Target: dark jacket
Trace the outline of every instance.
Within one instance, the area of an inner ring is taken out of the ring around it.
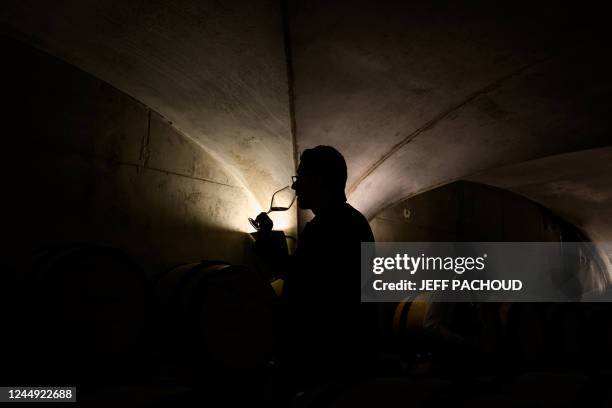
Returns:
[[[368,222],[362,214],[347,203],[338,206],[316,215],[305,227],[300,237],[297,250],[289,263],[285,276],[285,287],[282,299],[283,328],[281,361],[295,370],[306,383],[328,381],[340,377],[357,374],[368,366],[372,353],[376,348],[374,341],[376,330],[375,305],[360,303],[360,262],[361,242],[373,242],[374,238]]]

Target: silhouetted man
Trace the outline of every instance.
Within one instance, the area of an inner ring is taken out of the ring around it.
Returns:
[[[365,217],[346,202],[345,189],[347,169],[343,156],[331,146],[317,146],[302,153],[299,166],[292,187],[296,192],[299,208],[311,210],[316,216],[303,228],[294,256],[280,262],[285,283],[282,299],[283,309],[282,351],[279,357],[281,365],[288,370],[302,387],[364,375],[371,362],[370,356],[376,351],[375,336],[376,327],[374,306],[360,303],[360,242],[374,242],[371,229]],[[260,248],[265,247],[266,235],[272,228],[272,221],[263,213],[256,218],[261,228],[258,243]]]

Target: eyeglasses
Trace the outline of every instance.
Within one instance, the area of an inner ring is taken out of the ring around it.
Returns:
[[[303,182],[304,179],[311,178],[313,177],[312,173],[302,173],[304,174],[291,176],[292,184],[294,184],[299,181],[301,180]]]

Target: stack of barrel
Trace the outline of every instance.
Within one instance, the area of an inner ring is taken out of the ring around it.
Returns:
[[[133,368],[135,351],[140,350],[148,314],[148,290],[144,273],[128,256],[115,249],[93,245],[67,245],[39,252],[24,268],[14,292],[12,328],[15,342],[11,360],[16,376],[29,383],[36,380],[41,383],[76,384],[84,385],[116,382]]]
[[[180,265],[172,269],[160,278],[156,287],[157,310],[161,325],[159,335],[166,360],[177,364],[181,372],[198,381],[229,379],[233,381],[258,375],[272,363],[276,341],[275,294],[270,284],[253,270],[243,266],[235,266],[222,262],[205,261]]]

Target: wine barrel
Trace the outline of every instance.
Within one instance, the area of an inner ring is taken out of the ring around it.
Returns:
[[[165,333],[174,353],[171,357],[185,363],[198,366],[202,370],[246,371],[265,366],[272,360],[276,337],[275,328],[275,294],[270,284],[253,270],[243,266],[235,266],[226,263],[211,261],[178,265],[160,278],[156,290],[156,295]]]
[[[444,326],[447,330],[474,335],[477,328],[478,313],[473,304],[465,302],[453,303],[438,303],[433,301],[433,292],[422,292],[414,298],[406,299],[398,304],[395,308],[393,319],[393,328],[396,334],[406,337],[421,337],[425,335],[429,335],[436,331],[438,326]]]
[[[422,292],[414,298],[408,298],[398,303],[395,309],[393,317],[393,329],[396,334],[402,336],[407,336],[411,337],[424,335],[425,331],[424,326],[425,318],[432,301],[432,292]]]
[[[50,373],[63,371],[67,378],[94,378],[96,372],[104,371],[104,367],[122,361],[136,349],[140,347],[148,315],[148,295],[145,275],[138,265],[127,255],[115,249],[93,245],[71,245],[44,250],[32,258],[21,277],[23,292],[16,312],[20,317],[20,324],[23,348],[35,351],[31,358],[41,365],[46,365]]]

